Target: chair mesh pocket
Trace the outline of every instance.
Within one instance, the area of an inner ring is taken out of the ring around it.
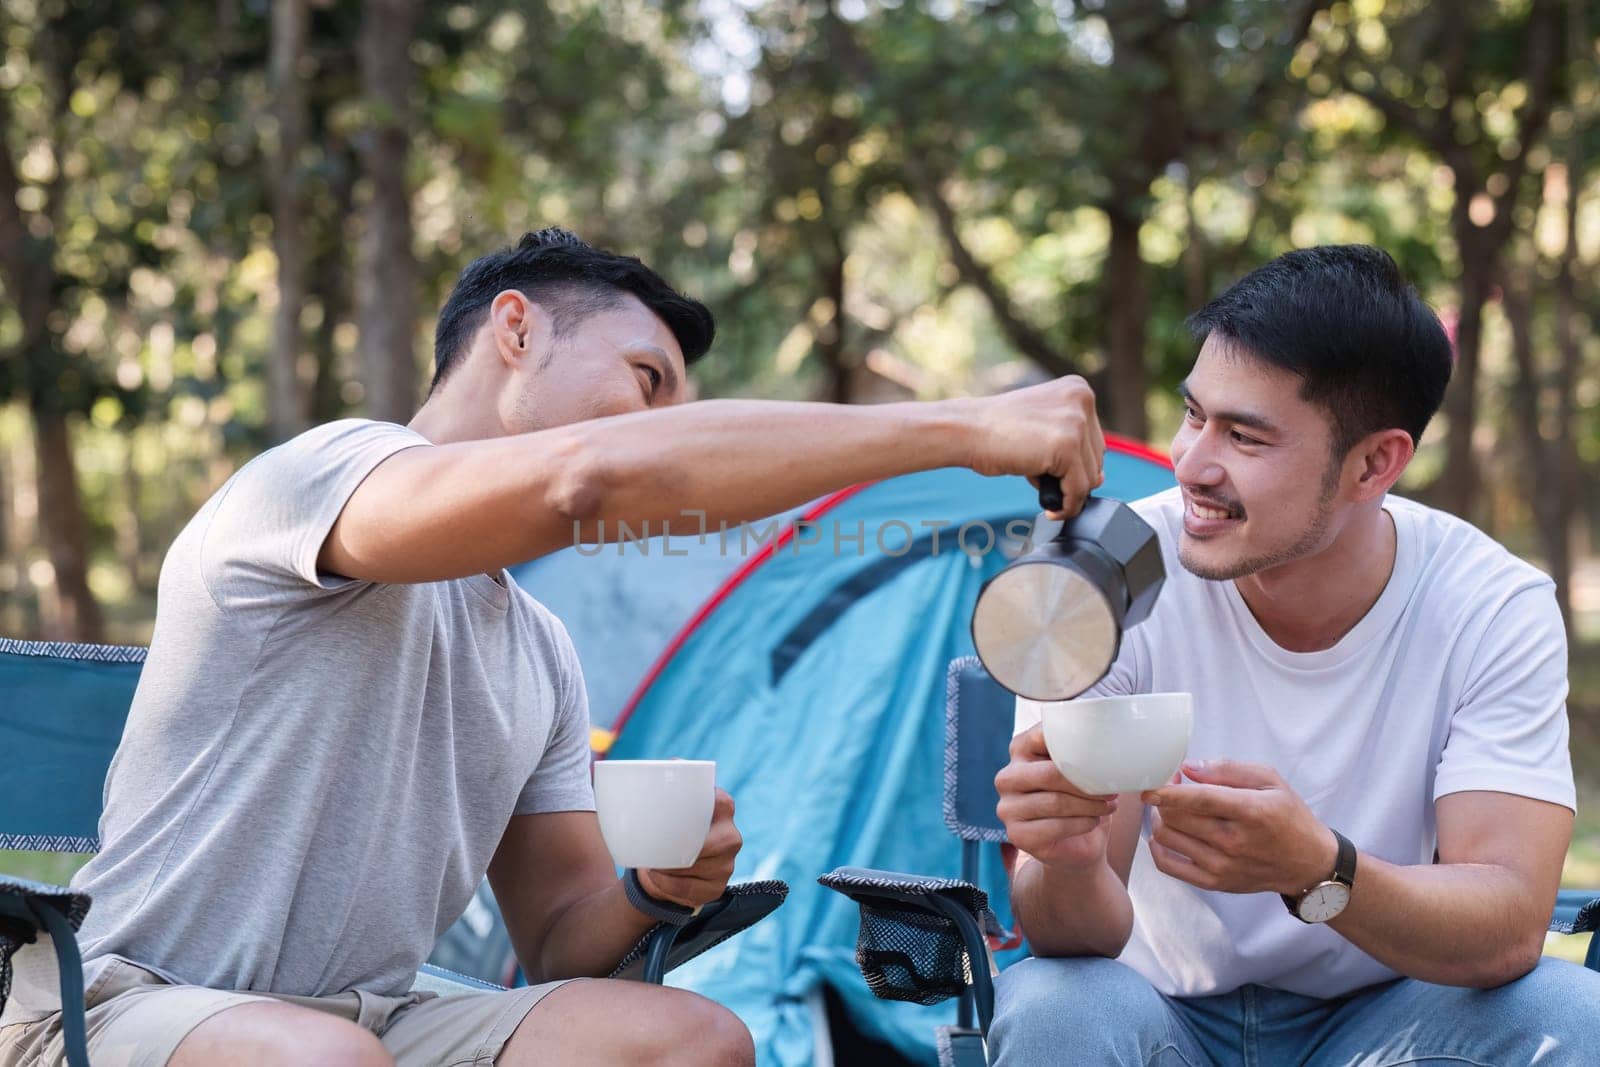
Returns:
[[[873,994],[879,998],[931,1005],[963,993],[971,981],[971,966],[959,933],[952,920],[917,908],[899,906],[886,901],[861,902],[862,915],[856,953],[857,962]]]

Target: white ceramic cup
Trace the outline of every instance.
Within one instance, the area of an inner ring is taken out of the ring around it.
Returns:
[[[594,764],[594,785],[597,814],[603,838],[616,864],[622,867],[672,870],[691,866],[699,856],[709,832],[715,805],[715,761],[686,760],[606,760]]]
[[[1101,795],[1141,791],[1166,785],[1180,765],[1187,750],[1192,725],[1192,693],[1156,693],[1037,703],[1018,697],[1018,706],[1029,705],[1042,718],[1044,738],[1053,763],[1068,781],[1088,795]]]

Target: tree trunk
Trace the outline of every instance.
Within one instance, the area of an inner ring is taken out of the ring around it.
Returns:
[[[13,532],[14,508],[11,492],[11,475],[9,458],[4,451],[0,451],[0,560],[17,560],[20,556],[12,550],[13,543],[20,544]]]
[[[8,148],[0,142],[0,272],[21,326],[21,339],[7,358],[19,359],[26,368],[27,396],[33,423],[40,526],[55,573],[58,607],[55,618],[43,620],[46,637],[97,642],[102,636],[102,614],[87,582],[87,538],[68,426],[54,392],[59,381],[58,349],[50,319],[57,293],[53,236],[39,237],[30,228],[16,199],[20,183]],[[48,234],[55,234],[55,213],[61,199],[52,189],[46,214]],[[0,93],[0,132],[11,123],[8,97]]]
[[[1489,175],[1479,175],[1469,156],[1439,120],[1423,128],[1424,139],[1453,171],[1455,192],[1452,227],[1462,262],[1462,304],[1458,331],[1456,368],[1443,406],[1449,420],[1446,465],[1436,487],[1438,504],[1471,522],[1476,517],[1480,479],[1472,445],[1476,428],[1482,309],[1498,279],[1499,264],[1513,230],[1514,214],[1532,145],[1540,137],[1548,119],[1557,61],[1558,9],[1553,0],[1534,0],[1529,11],[1524,68],[1529,100],[1519,119],[1515,152],[1495,173],[1506,182],[1500,192],[1489,197],[1494,209],[1492,218],[1482,228],[1471,220],[1471,200],[1493,187]],[[1464,30],[1457,56],[1448,64],[1459,79],[1467,55]],[[1451,106],[1464,100],[1461,86],[1450,85]],[[1389,99],[1386,114],[1400,105]],[[1453,24],[1467,23],[1458,11]],[[1414,125],[1422,121],[1414,115],[1409,121]]]
[[[415,20],[414,0],[365,0],[358,44],[361,78],[372,121],[356,142],[369,192],[364,206],[358,291],[360,342],[368,412],[376,419],[407,422],[417,407],[418,389],[415,343],[417,268],[413,253],[409,198],[405,179],[411,123],[409,99],[412,71],[408,52]]]
[[[832,304],[830,318],[814,328],[814,342],[818,355],[827,371],[827,399],[836,403],[850,403],[853,399],[856,363],[848,357],[844,327],[845,271],[846,252],[841,235],[829,219],[825,224],[827,249],[819,268],[821,295]]]
[[[322,319],[314,339],[317,367],[312,393],[312,419],[319,424],[342,417],[345,409],[337,335],[338,327],[350,314],[350,284],[344,250],[353,210],[354,160],[350,158],[347,144],[331,134],[324,142],[324,157],[330,172],[328,179],[334,207],[332,216],[324,221],[324,230],[312,267],[316,294],[322,305]]]
[[[1198,180],[1192,163],[1185,166],[1186,183],[1185,204],[1186,241],[1182,259],[1185,305],[1189,312],[1197,310],[1208,301],[1210,288],[1208,258],[1204,231],[1198,222],[1195,203]],[[1246,240],[1250,237],[1247,229]]]
[[[1566,528],[1568,507],[1563,499],[1562,472],[1557,456],[1561,444],[1547,439],[1542,431],[1541,378],[1538,359],[1533,351],[1533,294],[1521,286],[1506,292],[1506,318],[1510,325],[1510,348],[1517,371],[1517,385],[1512,392],[1512,405],[1523,440],[1523,452],[1533,489],[1533,520],[1550,574],[1556,580],[1558,596],[1571,580],[1571,561],[1566,550]],[[1535,268],[1529,264],[1524,274],[1533,274]],[[1562,616],[1565,620],[1569,613],[1563,604]]]
[[[1104,342],[1109,401],[1103,410],[1107,428],[1141,441],[1148,437],[1149,427],[1146,406],[1147,376],[1145,362],[1146,331],[1149,306],[1148,283],[1139,248],[1140,216],[1123,208],[1123,201],[1102,205],[1110,223],[1110,240],[1103,277],[1103,305],[1106,310]]]
[[[122,562],[132,587],[142,593],[155,593],[154,582],[145,582],[143,565],[145,540],[141,513],[142,481],[135,463],[136,431],[123,435],[121,443],[124,447],[122,478],[122,508],[115,521],[115,539],[118,556]]]
[[[316,359],[316,375],[312,388],[312,420],[319,425],[340,418],[344,409],[343,384],[340,373],[340,362],[336,338],[338,326],[348,312],[345,264],[335,251],[327,250],[314,263],[317,292],[322,305],[323,318],[312,341]]]
[[[1442,408],[1448,422],[1445,464],[1432,493],[1436,505],[1468,521],[1475,521],[1479,491],[1479,474],[1473,447],[1477,415],[1477,392],[1483,308],[1488,298],[1492,280],[1490,273],[1497,252],[1484,247],[1476,226],[1463,216],[1456,235],[1462,258],[1459,317],[1456,334],[1455,364]]]
[[[1555,382],[1556,412],[1550,460],[1556,485],[1556,514],[1551,518],[1558,532],[1550,546],[1550,573],[1556,584],[1556,595],[1567,629],[1569,645],[1575,640],[1571,590],[1572,570],[1572,536],[1579,489],[1580,465],[1574,441],[1575,395],[1582,357],[1579,329],[1577,207],[1586,174],[1583,128],[1576,115],[1568,137],[1564,239],[1554,291],[1554,338],[1559,360]],[[1572,69],[1576,73],[1587,60],[1586,18],[1583,5],[1573,1],[1568,8],[1567,42]]]
[[[40,524],[47,543],[58,599],[58,617],[46,621],[46,639],[98,642],[103,640],[103,618],[88,584],[88,554],[86,534],[67,422],[63,415],[38,397],[37,391],[31,403],[37,461]]]
[[[298,67],[305,53],[308,18],[305,0],[276,0],[272,10],[270,72],[277,132],[275,145],[269,154],[270,186],[274,249],[277,261],[278,299],[268,377],[269,438],[276,444],[305,430],[308,420],[307,393],[298,369],[302,348],[300,318],[306,296],[305,207],[303,171],[299,159],[305,142],[307,119],[305,82]]]

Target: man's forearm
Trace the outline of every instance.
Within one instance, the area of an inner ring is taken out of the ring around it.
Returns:
[[[1488,988],[1513,980],[1537,966],[1551,902],[1531,900],[1527,883],[1508,868],[1478,864],[1398,866],[1361,854],[1354,887],[1347,909],[1328,924],[1363,951],[1406,976],[1438,984]]]
[[[1106,861],[1080,869],[1061,870],[1048,867],[1029,856],[1020,854],[1013,868],[1011,884],[1012,907],[1033,954],[1044,957],[1119,956],[1132,931],[1133,911],[1127,888]]]
[[[711,529],[777,513],[844,486],[921,470],[962,464],[968,457],[969,423],[958,416],[960,402],[887,404],[867,406],[715,399],[671,409],[576,424],[551,432],[566,435],[577,474],[565,507],[580,524],[583,540],[616,540],[618,522],[628,522],[635,530],[648,521],[652,535],[668,522],[679,535],[697,535],[701,519]]]
[[[961,465],[985,475],[1052,475],[1060,480],[1063,512],[1074,512],[1103,477],[1103,439],[1087,385],[1068,377],[993,397],[879,405],[717,400],[579,421],[529,433],[403,448],[379,464],[351,495],[319,551],[318,564],[323,571],[371,582],[430,582],[489,572],[573,546],[671,534],[695,536],[784,511],[845,486],[925,470]]]
[[[629,905],[621,882],[615,882],[573,902],[553,922],[538,946],[517,946],[518,956],[531,982],[580,977],[604,977],[612,972],[623,957],[656,922]]]
[[[671,533],[682,539],[790,509],[834,489],[858,482],[962,463],[971,430],[965,400],[869,406],[718,400],[580,422],[534,433],[403,450],[378,466],[347,503],[318,560],[325,571],[377,582],[423,582],[487,572],[583,543],[614,542]]]

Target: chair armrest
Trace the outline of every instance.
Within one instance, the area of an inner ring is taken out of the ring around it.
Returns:
[[[41,931],[50,937],[58,965],[62,1007],[62,1024],[66,1058],[71,1067],[87,1067],[84,986],[81,961],[75,935],[92,903],[88,896],[66,888],[0,874],[0,1009],[10,994],[12,956],[24,945],[34,942]]]
[[[1600,890],[1568,889],[1560,891],[1549,928],[1550,932],[1569,934],[1588,932],[1600,927]]]
[[[988,896],[982,889],[965,880],[884,871],[857,867],[840,867],[818,879],[819,883],[859,901],[866,899],[881,899],[908,903],[925,902],[935,894],[961,905],[979,925],[985,935],[1001,937],[1007,933],[988,906]]]
[[[964,881],[843,866],[818,879],[819,883],[855,900],[862,913],[855,958],[870,989],[878,998],[934,1004],[972,988],[981,1031],[986,1034],[993,1012],[993,987],[990,956],[984,937],[1004,934],[982,889]]]
[[[1560,890],[1548,931],[1557,933],[1576,934],[1600,930],[1600,890],[1588,889]],[[1590,941],[1585,960],[1585,966],[1592,970],[1600,971],[1600,933],[1594,933]]]
[[[615,979],[636,979],[660,985],[666,973],[745,930],[780,907],[790,890],[786,883],[776,880],[750,882],[728,886],[721,898],[702,907],[698,915],[681,927],[657,923],[631,948],[608,977]]]

